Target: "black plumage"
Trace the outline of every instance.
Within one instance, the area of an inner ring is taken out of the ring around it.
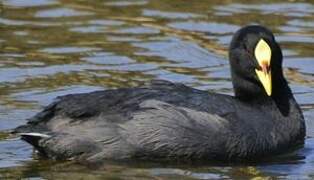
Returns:
[[[31,144],[45,156],[55,159],[73,159],[86,162],[101,162],[107,159],[114,160],[140,159],[147,160],[185,160],[189,161],[200,160],[204,161],[219,160],[253,159],[280,153],[304,143],[305,127],[303,115],[283,75],[281,50],[270,31],[261,26],[248,26],[241,29],[235,34],[231,43],[229,52],[232,78],[235,96],[216,94],[191,88],[181,84],[160,80],[156,80],[147,85],[142,87],[100,91],[81,94],[72,94],[60,97],[31,119],[26,125],[16,128],[14,132],[21,134],[22,138]],[[253,69],[261,69],[254,55],[254,49],[261,38],[270,46],[272,52],[270,69],[266,71],[272,71],[272,94],[268,96]]]

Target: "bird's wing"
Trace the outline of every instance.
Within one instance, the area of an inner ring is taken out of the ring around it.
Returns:
[[[211,95],[207,92],[193,89],[180,84],[175,84],[164,81],[156,81],[142,88],[132,88],[113,90],[99,91],[90,93],[78,94],[73,94],[60,97],[53,103],[48,106],[41,112],[34,116],[27,125],[19,127],[14,130],[18,133],[42,133],[50,137],[39,137],[34,138],[33,134],[24,135],[24,139],[32,144],[39,150],[50,156],[61,158],[82,157],[77,154],[85,156],[93,154],[92,159],[96,159],[100,157],[112,156],[114,154],[121,158],[135,154],[139,147],[150,150],[154,149],[158,151],[155,146],[166,148],[165,143],[173,146],[168,148],[174,150],[184,146],[187,148],[193,147],[187,143],[202,145],[200,142],[205,142],[204,138],[210,138],[215,135],[218,135],[219,131],[229,124],[224,116],[234,115],[232,105],[226,105],[230,98],[223,95]],[[216,144],[214,141],[203,144],[204,145]],[[176,141],[171,140],[169,137],[176,137]],[[161,142],[152,143],[159,138]],[[176,134],[171,135],[171,131]],[[184,141],[180,141],[181,137]],[[150,146],[154,143],[154,147]]]

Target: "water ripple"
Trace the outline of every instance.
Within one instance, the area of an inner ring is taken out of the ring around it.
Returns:
[[[92,15],[95,13],[89,12],[77,11],[77,10],[66,8],[55,8],[57,9],[42,10],[38,11],[35,15],[35,17],[46,18],[55,18],[66,17],[81,16],[85,16]]]

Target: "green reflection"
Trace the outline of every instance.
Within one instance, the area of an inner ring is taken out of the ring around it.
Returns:
[[[85,87],[94,86],[105,89],[137,86],[156,78],[180,77],[181,79],[173,79],[197,87],[204,87],[211,91],[232,93],[232,89],[226,84],[230,83],[225,68],[217,68],[205,62],[218,57],[226,65],[228,44],[233,30],[227,29],[221,29],[222,33],[216,33],[210,30],[206,31],[206,27],[224,28],[223,24],[232,25],[229,27],[240,27],[248,24],[259,23],[274,31],[283,49],[292,53],[286,57],[298,59],[305,57],[314,59],[313,45],[314,41],[314,3],[310,1],[292,1],[274,0],[258,1],[238,0],[234,1],[226,0],[183,1],[179,0],[146,0],[130,1],[96,0],[92,1],[84,0],[77,1],[71,0],[44,0],[19,3],[15,0],[5,0],[0,9],[0,105],[12,110],[27,109],[38,109],[39,105],[33,94],[25,92],[40,91],[43,97],[53,94],[58,90],[73,86],[81,86]],[[145,166],[138,168],[131,166],[108,166],[101,171],[93,170],[77,165],[71,165],[67,162],[59,163],[38,159],[34,155],[34,161],[26,162],[21,166],[0,169],[0,179],[15,179],[35,177],[50,179],[126,179],[131,177],[135,179],[150,179],[177,178],[186,179],[207,177],[211,178],[250,179],[268,179],[272,177],[285,177],[285,172],[271,175],[261,172],[258,168],[249,166],[230,166],[216,167],[208,166],[194,168],[190,167],[157,170],[165,165]],[[314,82],[314,73],[304,73],[301,66],[285,68],[285,73],[299,95],[303,99],[302,93],[313,94]],[[187,48],[184,55],[173,53],[175,48],[183,48],[175,46],[171,49],[164,48],[163,56],[158,56],[158,42],[169,42],[174,39],[198,45],[202,50],[197,54],[192,54]],[[204,58],[204,62],[201,67],[189,67],[188,62],[195,57],[200,59]],[[134,43],[146,43],[157,42],[153,47],[137,47]],[[0,133],[0,140],[7,139],[7,133]],[[189,28],[178,28],[175,23],[183,24]],[[313,105],[304,104],[307,110],[313,110]],[[1,123],[9,123],[9,120],[0,117]],[[120,62],[116,59],[125,57],[129,59]],[[96,61],[87,61],[86,58],[96,58]],[[17,162],[24,162],[19,157],[15,157]],[[212,57],[205,58],[202,52],[209,56],[213,53]],[[314,164],[309,164],[311,169]]]

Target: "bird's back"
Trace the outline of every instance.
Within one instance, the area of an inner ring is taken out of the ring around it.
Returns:
[[[27,125],[19,127],[14,131],[20,133],[24,133],[24,139],[31,143],[36,144],[37,148],[45,155],[60,159],[75,157],[80,154],[80,158],[93,158],[97,159],[102,158],[131,158],[135,156],[139,158],[169,158],[174,157],[197,158],[197,156],[204,156],[205,151],[212,151],[212,156],[215,156],[214,152],[219,153],[223,137],[222,135],[218,141],[216,136],[227,132],[221,131],[227,129],[230,123],[223,117],[232,115],[234,113],[231,96],[221,95],[211,95],[207,92],[194,89],[180,84],[176,84],[165,81],[154,81],[150,85],[139,88],[130,88],[115,90],[100,91],[89,93],[68,95],[60,97],[53,103],[48,106],[41,112],[34,116]],[[27,133],[33,133],[33,132],[45,134],[50,136],[41,139],[35,138],[36,142],[32,142],[31,136],[27,137]],[[209,149],[203,147],[209,145]]]
[[[43,111],[32,118],[27,125],[17,128],[16,132],[22,133],[22,137],[31,144],[43,154],[51,158],[60,159],[74,158],[78,160],[93,162],[108,159],[142,159],[159,160],[228,159],[234,156],[244,157],[248,154],[254,154],[256,149],[255,145],[264,146],[258,139],[258,128],[269,128],[273,122],[266,119],[265,123],[261,118],[264,114],[258,109],[242,103],[230,96],[218,94],[214,94],[165,81],[154,81],[145,87],[100,91],[89,93],[68,95],[59,97],[57,101],[46,107]],[[33,132],[48,135],[43,137],[34,136]]]

